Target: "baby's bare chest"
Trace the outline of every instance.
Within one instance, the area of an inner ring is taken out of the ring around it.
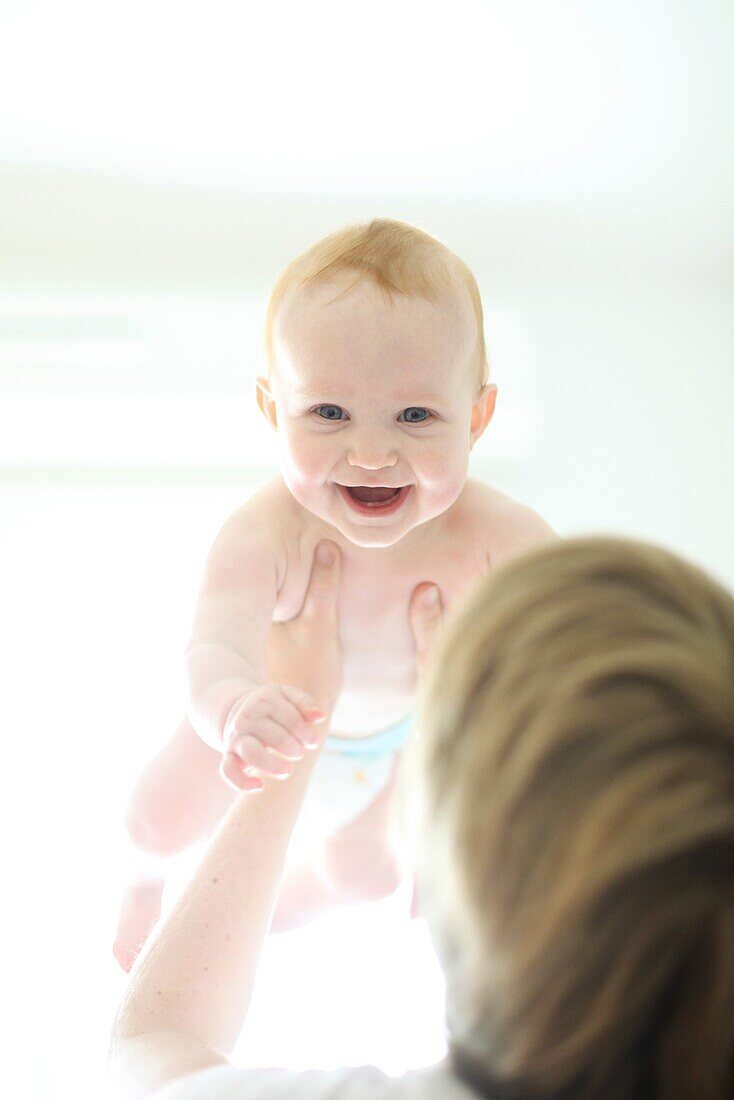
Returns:
[[[441,556],[427,557],[395,573],[378,567],[368,570],[345,567],[343,571],[339,608],[340,632],[346,660],[359,663],[364,668],[370,667],[391,666],[398,660],[406,659],[412,664],[414,648],[409,617],[409,606],[412,593],[419,583],[428,581],[439,585],[444,605],[447,609],[453,605],[479,573],[478,563],[470,548],[455,547]]]
[[[415,649],[409,615],[411,593],[420,582],[429,581],[439,585],[444,607],[449,610],[486,568],[486,556],[473,539],[457,538],[438,541],[416,559],[391,564],[377,550],[371,560],[352,561],[348,553],[343,556],[339,600],[339,628],[344,660],[344,676],[341,706],[344,727],[355,729],[362,725],[358,717],[363,714],[366,729],[402,716],[410,706],[416,682]],[[283,622],[297,614],[302,603],[310,568],[310,556],[306,555],[282,586],[274,617]]]

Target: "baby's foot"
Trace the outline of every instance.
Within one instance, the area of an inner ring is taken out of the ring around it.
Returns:
[[[116,936],[113,946],[113,954],[122,968],[127,972],[132,968],[134,962],[150,932],[160,916],[163,887],[163,879],[150,879],[130,885],[123,897]]]

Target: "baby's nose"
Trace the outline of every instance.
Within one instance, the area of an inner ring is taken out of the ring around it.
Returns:
[[[347,457],[347,461],[350,466],[371,470],[378,470],[395,466],[398,460],[395,450],[387,440],[381,440],[375,435],[363,434],[359,440],[353,439]]]

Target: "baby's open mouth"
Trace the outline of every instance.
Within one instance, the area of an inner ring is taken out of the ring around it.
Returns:
[[[381,487],[355,486],[357,487],[347,487],[348,491],[352,497],[364,504],[385,504],[395,499],[400,491],[399,487],[395,488]]]
[[[340,485],[339,487],[348,502],[359,511],[384,513],[396,509],[403,501],[411,486],[390,487],[370,486],[346,486]]]

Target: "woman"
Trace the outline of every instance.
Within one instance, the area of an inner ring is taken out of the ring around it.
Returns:
[[[445,970],[451,1057],[442,1065],[391,1080],[370,1066],[331,1073],[233,1070],[219,1052],[231,1050],[242,1024],[285,850],[313,762],[304,763],[289,781],[237,802],[211,845],[192,883],[140,962],[114,1027],[112,1069],[126,1096],[178,1100],[322,1100],[506,1098],[572,1100],[719,1100],[734,1095],[734,599],[703,573],[660,548],[613,539],[582,539],[544,546],[512,561],[478,584],[444,630],[426,672],[419,729],[409,770],[417,841],[420,900]],[[300,618],[278,628],[278,671],[327,704],[338,694],[340,666],[335,614],[339,563],[316,567]],[[423,607],[421,585],[410,604],[419,653],[429,650],[440,612]],[[266,828],[269,842],[256,848],[246,839]]]

